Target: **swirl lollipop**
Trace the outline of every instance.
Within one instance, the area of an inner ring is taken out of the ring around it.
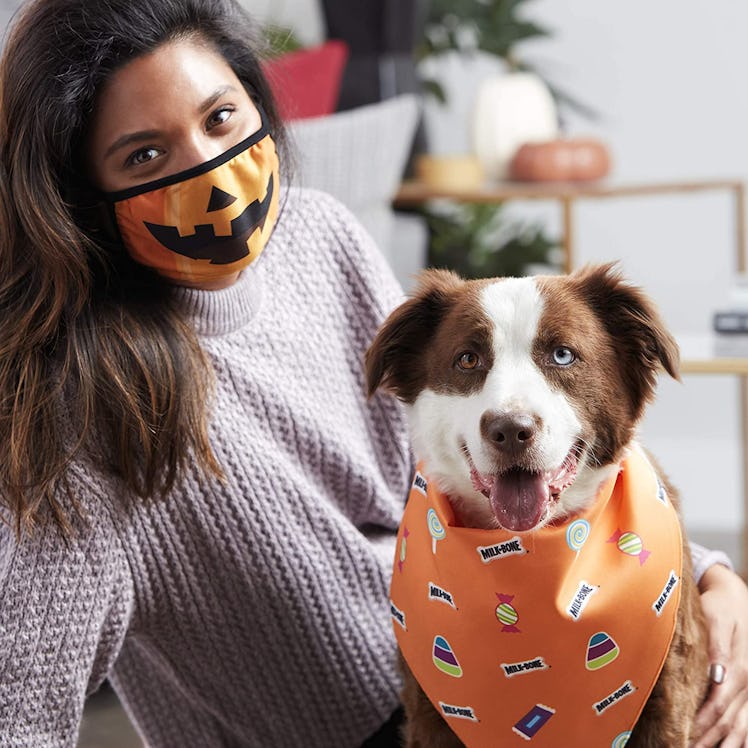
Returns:
[[[568,526],[566,537],[567,543],[573,551],[579,551],[587,540],[590,530],[589,522],[581,519],[573,522]]]
[[[427,513],[427,523],[429,531],[432,537],[432,551],[435,555],[437,542],[445,537],[446,533],[445,529],[441,523],[434,509],[430,508]]]

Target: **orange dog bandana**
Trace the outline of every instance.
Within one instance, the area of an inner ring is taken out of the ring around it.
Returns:
[[[467,746],[516,746],[528,741],[540,746],[596,746],[618,748],[624,745],[659,675],[673,635],[680,594],[682,543],[678,517],[650,463],[636,446],[623,461],[618,475],[602,485],[593,507],[567,523],[522,534],[457,527],[448,500],[417,471],[399,533],[391,590],[391,612],[397,641],[407,663],[438,712]]]
[[[260,130],[216,158],[188,170],[116,193],[106,193],[106,199],[113,207],[114,216],[123,242],[128,252],[137,262],[153,268],[162,275],[174,281],[203,282],[229,277],[245,268],[260,255],[273,229],[279,209],[279,162],[274,143],[261,112],[263,123]]]

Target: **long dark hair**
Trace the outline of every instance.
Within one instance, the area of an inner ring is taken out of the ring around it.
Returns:
[[[87,181],[84,155],[87,130],[100,86],[125,63],[171,40],[195,35],[221,53],[256,102],[262,104],[281,148],[283,130],[261,69],[258,30],[234,0],[31,0],[14,19],[0,62],[0,436],[0,504],[20,535],[47,511],[66,533],[70,529],[70,511],[81,511],[65,482],[66,467],[81,447],[96,450],[105,470],[120,477],[136,496],[165,496],[193,459],[204,475],[222,475],[208,442],[207,413],[213,374],[192,328],[179,314],[168,285],[151,271],[134,263],[97,223],[96,195]]]

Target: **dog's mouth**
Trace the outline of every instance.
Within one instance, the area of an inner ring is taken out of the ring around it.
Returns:
[[[464,449],[470,468],[473,487],[487,497],[500,525],[506,529],[516,531],[528,531],[537,526],[550,512],[552,504],[557,501],[562,491],[570,486],[575,480],[583,446],[581,442],[577,442],[569,451],[557,470],[541,472],[533,472],[519,466],[515,466],[495,474],[482,474],[476,468],[466,446]]]

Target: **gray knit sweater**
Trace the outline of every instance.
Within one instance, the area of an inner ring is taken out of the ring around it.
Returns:
[[[122,486],[82,459],[70,469],[70,480],[89,517],[68,544],[51,527],[19,542],[0,524],[0,746],[75,746],[84,700],[108,675],[149,747],[204,748],[231,746],[328,748],[357,746],[386,720],[399,701],[387,592],[396,530],[411,476],[411,463],[402,412],[391,397],[365,399],[362,358],[376,328],[401,295],[381,256],[344,208],[321,193],[292,191],[265,254],[231,288],[216,292],[178,290],[186,314],[193,320],[217,375],[217,392],[212,411],[211,442],[228,480],[202,487],[191,472],[169,500],[149,503],[129,497]],[[694,549],[698,574],[712,559],[703,549]]]
[[[0,529],[0,746],[75,746],[85,696],[109,676],[148,746],[178,748],[224,746],[357,746],[387,719],[399,702],[387,593],[395,535],[410,479],[411,462],[401,408],[389,397],[364,398],[363,352],[401,292],[380,254],[343,207],[320,193],[292,191],[264,255],[230,289],[214,292],[179,289],[180,299],[196,327],[217,375],[217,391],[212,410],[211,442],[228,480],[201,488],[196,474],[187,474],[180,489],[166,501],[146,503],[128,496],[123,487],[82,461],[71,468],[71,479],[90,519],[68,546],[52,528],[16,543],[7,528]]]

